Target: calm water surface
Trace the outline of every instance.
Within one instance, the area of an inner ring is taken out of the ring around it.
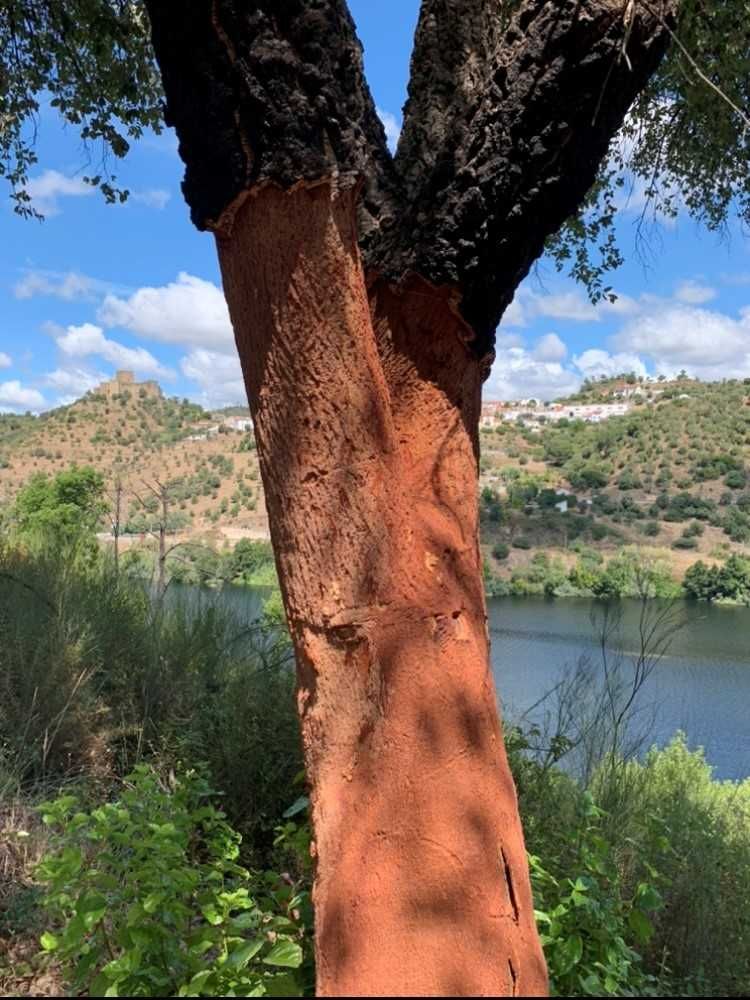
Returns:
[[[676,609],[688,622],[674,637],[668,653],[658,662],[642,690],[640,700],[648,742],[663,744],[679,729],[685,732],[691,747],[702,746],[718,778],[742,778],[750,776],[750,609],[681,603]],[[598,608],[596,601],[569,599],[554,601],[534,598],[498,598],[489,602],[493,668],[506,719],[517,720],[525,717],[541,722],[544,706],[529,711],[582,656],[588,657],[595,673],[602,670],[592,613]],[[626,665],[639,648],[638,633],[639,604],[625,600],[620,634],[612,639],[613,655],[621,652]]]
[[[639,727],[648,744],[668,742],[677,730],[685,731],[691,747],[702,746],[718,777],[736,779],[750,776],[750,609],[679,602],[675,611],[688,622],[674,637],[668,653],[658,663],[641,691]],[[601,655],[597,639],[597,627],[592,618],[601,605],[586,599],[545,600],[545,598],[496,598],[489,602],[493,669],[506,720],[542,721],[546,708],[538,702],[582,656],[588,657],[594,677],[601,676]],[[190,587],[174,587],[175,598],[223,603],[243,618],[257,618],[267,591],[228,586],[219,591]],[[624,600],[620,634],[611,637],[612,655],[622,654],[625,669],[638,648],[639,604]]]

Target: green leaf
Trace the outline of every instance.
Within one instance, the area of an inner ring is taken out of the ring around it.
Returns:
[[[275,997],[299,997],[301,993],[300,985],[295,976],[291,973],[284,973],[270,977],[264,981],[265,990],[264,991],[265,995]]]
[[[301,946],[297,943],[289,940],[282,940],[277,942],[268,954],[264,956],[263,961],[265,964],[292,968],[297,968],[301,965],[303,957]]]
[[[295,801],[283,814],[283,818],[288,819],[308,809],[310,802],[309,798],[306,796],[300,796]]]
[[[636,901],[638,906],[645,910],[657,910],[661,908],[663,904],[662,897],[655,887],[647,883],[640,883],[636,893]]]
[[[633,909],[628,916],[628,924],[635,935],[638,942],[644,944],[648,943],[653,935],[653,926],[647,916],[641,910]]]
[[[56,936],[49,932],[44,932],[40,938],[41,945],[44,951],[51,952],[57,949],[59,943]]]
[[[244,968],[253,957],[259,952],[266,942],[263,938],[257,938],[230,952],[228,959],[228,964],[233,968],[238,970]],[[275,963],[279,965],[285,963]]]
[[[562,943],[559,948],[560,964],[558,971],[558,975],[564,975],[580,962],[583,955],[583,942],[580,934],[575,934]]]

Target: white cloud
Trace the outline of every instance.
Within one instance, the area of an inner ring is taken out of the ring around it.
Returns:
[[[641,358],[632,353],[618,353],[612,354],[604,349],[588,349],[580,355],[573,358],[573,365],[586,377],[592,378],[602,375],[610,377],[625,372],[633,372],[637,375],[647,375],[647,369]]]
[[[133,201],[157,210],[163,210],[171,197],[171,193],[164,189],[148,189],[140,192],[132,192],[130,196]]]
[[[679,285],[675,291],[674,296],[680,302],[692,305],[700,305],[708,302],[712,300],[716,297],[717,293],[715,289],[711,287],[692,280],[685,280]]]
[[[558,362],[564,360],[567,354],[567,347],[557,334],[553,333],[549,333],[541,337],[537,342],[534,348],[533,355],[536,360],[546,362]]]
[[[81,397],[88,391],[94,388],[107,379],[107,374],[80,367],[62,367],[48,373],[43,377],[44,383],[69,398],[76,399]]]
[[[6,368],[11,367],[12,363],[11,357],[6,353],[0,351],[0,368]]]
[[[503,315],[501,325],[506,326],[524,326],[526,322],[525,311],[520,297],[517,293]]]
[[[676,302],[656,300],[645,307],[640,315],[628,322],[614,338],[614,343],[622,350],[639,352],[651,358],[657,374],[671,375],[684,368],[692,375],[701,379],[712,380],[750,375],[750,306],[741,310],[738,319],[720,312]]]
[[[548,400],[574,392],[580,385],[581,379],[579,375],[555,361],[540,360],[521,346],[511,346],[498,349],[490,377],[486,383],[485,394],[488,399],[514,400],[528,398],[534,398],[538,400]]]
[[[599,317],[595,306],[580,292],[575,290],[553,294],[542,294],[530,293],[530,309],[534,315],[558,319],[585,322],[597,321]]]
[[[392,153],[395,152],[401,133],[401,123],[391,112],[378,108],[376,108],[377,114],[383,124],[385,131],[388,145]]]
[[[539,292],[525,284],[519,291],[503,318],[503,325],[524,325],[530,320],[536,318],[549,318],[563,321],[595,323],[613,316],[623,316],[633,314],[638,308],[638,303],[628,295],[618,294],[614,301],[603,299],[594,305],[579,287],[565,288],[551,292]]]
[[[122,327],[142,336],[163,342],[206,348],[214,351],[235,352],[232,328],[226,303],[221,289],[211,282],[181,271],[176,281],[160,287],[142,287],[126,299],[108,294],[98,312],[97,319],[106,327]]]
[[[67,176],[54,169],[48,169],[36,177],[30,179],[26,187],[27,192],[31,198],[35,208],[44,215],[50,217],[58,214],[61,210],[58,202],[61,197],[82,197],[89,196],[95,193],[96,188],[88,184],[80,178]]]
[[[17,299],[29,299],[37,295],[50,296],[68,301],[79,300],[91,300],[116,290],[116,285],[74,271],[64,272],[39,269],[28,269],[12,289]]]
[[[180,365],[183,375],[197,383],[200,389],[199,401],[207,408],[236,404],[247,405],[247,397],[239,359],[236,353],[231,355],[198,348],[182,359]]]
[[[38,390],[26,387],[17,379],[0,383],[0,410],[38,410],[44,407],[46,402],[43,396]]]
[[[70,325],[64,330],[51,325],[47,329],[54,337],[58,347],[66,357],[79,358],[91,356],[99,356],[117,367],[132,370],[136,372],[162,378],[173,378],[173,372],[166,368],[149,352],[142,348],[130,348],[118,342],[105,337],[101,328],[91,323],[85,323],[79,326]]]

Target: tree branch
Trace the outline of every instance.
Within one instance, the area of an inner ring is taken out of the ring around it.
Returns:
[[[251,187],[270,182],[287,189],[302,181],[314,182],[334,176],[344,185],[364,181],[361,226],[363,233],[377,227],[392,200],[393,168],[383,129],[364,77],[362,52],[345,0],[194,0],[181,16],[169,0],[147,0],[153,39],[167,97],[167,122],[177,127],[182,157],[188,165],[183,188],[194,222],[199,229],[229,228],[237,204]]]
[[[504,29],[497,0],[423,0],[415,47],[405,122],[396,159],[406,210],[398,225],[383,229],[365,244],[366,265],[396,280],[412,270],[433,283],[457,286],[462,295],[461,312],[476,334],[475,349],[482,354],[492,348],[495,327],[518,286],[550,236],[580,207],[632,102],[657,67],[666,50],[678,0],[657,0],[647,9],[631,0],[520,0]]]
[[[642,90],[666,51],[678,0],[468,0],[423,0],[412,62],[405,124],[396,159],[392,160],[364,77],[361,48],[344,0],[196,0],[182,16],[168,0],[146,0],[167,99],[167,122],[176,126],[187,170],[183,188],[196,226],[229,233],[235,212],[250,189],[272,182],[285,189],[334,177],[342,187],[363,181],[358,237],[367,271],[397,284],[410,274],[458,291],[461,313],[474,333],[473,349],[482,357],[492,350],[495,328],[518,286],[551,235],[580,207],[635,96]]]

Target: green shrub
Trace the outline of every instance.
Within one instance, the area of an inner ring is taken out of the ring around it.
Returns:
[[[532,543],[530,539],[525,536],[518,536],[512,540],[512,547],[523,550],[528,550],[532,548]]]
[[[747,483],[747,475],[745,469],[736,469],[727,474],[724,480],[725,485],[732,489],[744,489]]]
[[[630,762],[623,777],[630,790],[627,809],[618,819],[624,850],[625,875],[631,883],[649,877],[649,869],[658,867],[665,906],[654,921],[655,931],[646,956],[654,967],[665,955],[675,981],[673,993],[742,998],[750,993],[750,913],[746,904],[750,896],[750,779],[740,782],[715,780],[701,750],[690,751],[684,736],[677,735],[665,749],[652,749],[643,763]]]
[[[580,800],[581,820],[575,833],[574,864],[563,872],[551,873],[539,857],[531,855],[530,864],[537,923],[548,966],[551,994],[558,996],[641,996],[653,994],[656,980],[644,971],[642,959],[632,944],[647,945],[653,933],[652,914],[662,907],[661,896],[649,881],[640,882],[630,894],[625,890],[610,844],[602,834],[602,812],[587,793]]]
[[[499,561],[502,561],[508,558],[510,550],[507,544],[499,542],[492,547],[492,556]]]
[[[240,838],[210,803],[208,785],[194,771],[166,786],[144,765],[131,774],[118,799],[87,812],[79,811],[75,796],[67,795],[42,806],[44,822],[51,828],[50,847],[36,873],[46,887],[45,902],[51,925],[41,938],[42,948],[56,957],[77,994],[83,990],[94,996],[300,996],[303,989],[294,971],[301,966],[309,908],[307,895],[271,871],[252,875],[238,864]]]
[[[698,546],[697,538],[691,537],[685,537],[684,535],[674,540],[672,547],[676,549],[689,550],[695,550]]]

